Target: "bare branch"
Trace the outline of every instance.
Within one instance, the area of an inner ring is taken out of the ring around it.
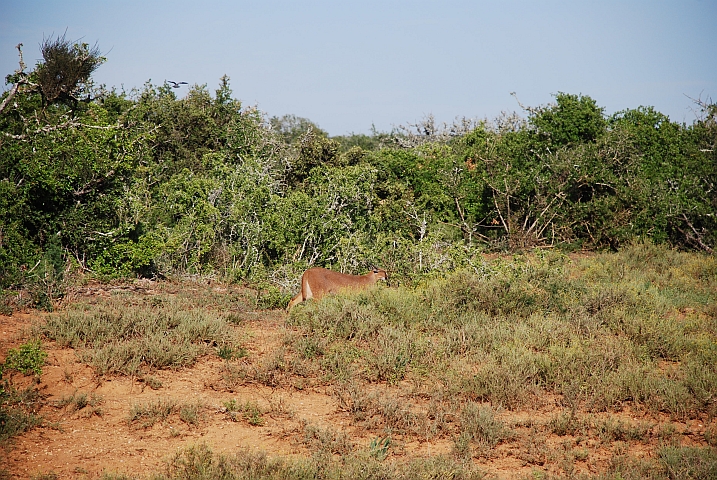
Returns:
[[[27,75],[24,71],[26,67],[23,59],[22,48],[23,44],[19,43],[16,47],[19,53],[19,67],[14,73],[19,77],[17,81],[13,86],[7,96],[0,105],[0,114],[4,110],[14,97],[18,91],[21,85],[29,84],[27,77]]]
[[[433,115],[429,114],[421,121],[395,127],[398,133],[392,136],[392,140],[401,148],[411,148],[432,142],[446,142],[455,137],[459,137],[469,133],[482,124],[487,123],[485,120],[471,119],[466,117],[456,117],[450,125],[446,122],[438,123]]]
[[[501,220],[504,229],[507,234],[510,234],[510,229],[504,218],[498,205],[495,193],[496,189],[493,188],[493,193],[492,191],[494,203],[498,214]]]
[[[526,231],[526,233],[530,233],[536,226],[538,222],[543,216],[550,208],[557,199],[561,200],[560,205],[565,198],[565,194],[561,192],[556,194],[546,207],[542,210],[535,220],[531,225]],[[539,231],[542,232],[545,227]],[[554,218],[555,214],[551,219]],[[540,233],[537,234],[540,235]]]
[[[81,196],[91,191],[95,187],[114,175],[115,173],[114,169],[112,169],[106,173],[104,177],[96,178],[91,181],[87,183],[80,189],[73,192],[73,196]]]
[[[0,105],[0,113],[3,113],[2,112],[10,102],[16,94],[21,84],[19,83],[15,83],[17,84],[14,84],[10,91],[8,95],[3,101]]]
[[[523,105],[518,98],[516,92],[510,92],[510,95],[514,97],[516,101],[522,110],[529,112],[531,114],[536,114],[540,112],[539,108],[532,107],[526,106]]]
[[[686,215],[682,213],[682,218],[690,228],[694,234],[693,235],[677,227],[680,232],[687,238],[687,240],[697,245],[705,251],[709,253],[713,253],[714,251],[709,245],[705,244],[702,240],[702,235],[695,228]]]
[[[24,44],[20,43],[15,47],[18,49],[20,59],[19,60],[19,65],[20,67],[17,73],[24,73],[25,67],[26,69],[26,64],[24,63],[22,51],[21,49],[23,45]]]
[[[104,126],[92,125],[84,124],[73,119],[71,119],[56,125],[48,125],[31,132],[18,135],[14,135],[6,132],[2,132],[5,136],[17,140],[25,140],[31,136],[43,133],[48,133],[66,128],[79,127],[103,130],[121,129],[123,126],[119,124]]]

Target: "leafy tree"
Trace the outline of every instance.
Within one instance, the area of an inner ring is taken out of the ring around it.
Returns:
[[[540,143],[553,148],[568,145],[575,145],[594,141],[605,132],[606,124],[603,108],[598,107],[596,101],[588,96],[561,93],[555,94],[556,104],[529,109],[529,122],[536,130]]]
[[[707,124],[699,122],[690,127],[671,122],[669,118],[650,107],[641,107],[637,109],[619,112],[610,119],[611,128],[616,131],[623,131],[637,158],[632,162],[633,170],[624,173],[631,185],[630,194],[633,199],[631,207],[634,212],[632,222],[636,227],[635,234],[648,237],[658,242],[669,241],[676,244],[687,244],[710,252],[715,238],[708,232],[713,231],[714,195],[709,194],[717,180],[714,158],[710,161],[710,148],[700,148],[709,145],[701,142],[699,137],[708,131]]]
[[[226,146],[227,127],[234,113],[241,108],[240,103],[225,99],[231,94],[228,85],[228,78],[225,77],[217,99],[213,99],[205,86],[195,86],[191,88],[184,99],[178,99],[173,89],[167,84],[157,87],[149,83],[146,84],[137,101],[137,111],[132,114],[139,121],[154,125],[156,129],[152,141],[154,174],[157,180],[164,181],[185,168],[198,173],[203,169],[202,159],[204,155]]]
[[[378,132],[374,126],[372,126],[371,133],[370,135],[353,133],[346,135],[332,137],[332,139],[339,142],[341,152],[346,152],[357,147],[362,149],[364,151],[378,151],[383,145],[389,141],[389,135]]]
[[[311,126],[300,139],[298,147],[298,154],[291,163],[290,169],[287,175],[288,184],[292,187],[296,187],[307,179],[314,168],[321,166],[334,166],[345,165],[347,157],[339,155],[339,143],[320,134],[320,132],[315,132]]]
[[[28,207],[23,197],[25,193],[22,188],[8,178],[2,178],[0,182],[0,289],[21,283],[23,270],[32,262],[33,254],[35,249],[23,220],[28,215]]]
[[[272,128],[282,139],[287,144],[294,144],[300,141],[302,137],[310,131],[321,137],[328,138],[328,133],[323,130],[316,124],[309,119],[290,114],[279,117],[274,116],[270,118],[269,122]]]
[[[694,102],[699,108],[701,116],[692,127],[693,140],[698,151],[694,153],[694,162],[697,166],[697,175],[691,177],[697,184],[691,190],[692,213],[690,221],[686,220],[682,228],[677,228],[684,236],[686,243],[691,247],[714,253],[714,249],[717,244],[717,218],[715,214],[717,210],[717,195],[715,191],[717,184],[717,104],[699,99]],[[689,216],[685,214],[683,218]]]
[[[498,242],[512,248],[522,248],[563,240],[570,237],[570,232],[564,228],[555,229],[566,215],[564,207],[575,178],[575,156],[567,146],[543,150],[536,147],[535,132],[524,127],[516,128],[483,124],[463,137],[458,145],[464,173],[465,193],[454,196],[454,202],[460,214],[463,234],[489,243]]]
[[[142,157],[147,132],[135,122],[127,121],[126,114],[129,109],[127,102],[114,92],[87,99],[83,108],[76,108],[79,92],[88,91],[91,81],[89,75],[101,62],[97,49],[89,49],[85,44],[72,46],[62,37],[56,40],[45,41],[42,47],[46,60],[29,73],[25,73],[23,62],[14,77],[7,80],[18,82],[6,94],[3,104],[12,96],[12,108],[5,108],[0,115],[0,175],[3,189],[11,195],[0,204],[0,230],[9,241],[0,241],[1,278],[0,287],[30,279],[40,271],[34,269],[57,238],[61,240],[60,253],[68,258],[73,257],[83,265],[114,238],[116,225],[115,202]],[[43,77],[52,71],[57,83],[50,89]]]
[[[226,271],[232,266],[240,276],[248,276],[263,261],[265,222],[261,213],[267,208],[271,195],[282,193],[282,184],[289,160],[288,149],[269,128],[261,112],[255,109],[242,109],[239,101],[232,99],[227,76],[223,77],[213,98],[204,87],[193,87],[185,99],[177,99],[171,89],[147,84],[139,96],[134,114],[139,121],[152,125],[159,121],[165,129],[156,129],[152,142],[152,157],[135,171],[134,177],[119,205],[122,228],[127,234],[124,240],[114,244],[93,268],[102,270],[105,274],[125,274],[128,265],[131,271],[160,273]]]
[[[300,261],[310,265],[329,265],[337,260],[337,252],[343,240],[361,233],[370,233],[373,229],[371,222],[371,213],[375,203],[376,170],[365,165],[343,167],[323,166],[313,169],[303,188],[293,190],[283,197],[274,196],[266,217],[267,226],[266,251],[268,257],[277,261]]]

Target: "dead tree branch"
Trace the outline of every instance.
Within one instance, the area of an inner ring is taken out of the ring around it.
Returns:
[[[0,113],[2,113],[16,95],[22,85],[30,85],[27,73],[25,71],[26,65],[23,59],[22,48],[23,44],[19,43],[16,47],[19,53],[19,68],[14,72],[17,79],[10,90],[6,98],[0,104]]]
[[[689,220],[687,216],[682,212],[682,218],[686,223],[688,227],[692,230],[693,234],[685,231],[681,228],[677,227],[680,232],[685,236],[688,241],[698,246],[703,250],[710,254],[714,252],[713,248],[703,242],[701,233],[697,231],[697,230]]]

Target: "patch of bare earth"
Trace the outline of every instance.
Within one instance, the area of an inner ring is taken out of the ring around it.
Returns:
[[[316,381],[284,381],[272,387],[249,380],[227,383],[227,362],[213,356],[202,357],[193,367],[152,372],[157,389],[152,389],[146,380],[121,376],[97,376],[92,368],[81,362],[76,351],[44,342],[48,355],[38,387],[45,400],[39,414],[44,418],[43,425],[15,438],[8,449],[0,452],[0,460],[7,472],[17,478],[26,479],[53,472],[59,478],[95,478],[104,472],[146,475],[163,470],[166,461],[181,449],[204,443],[217,453],[229,454],[244,449],[262,450],[275,456],[309,456],[311,452],[304,438],[306,425],[345,433],[354,445],[362,449],[383,432],[379,425],[372,428],[354,419],[341,403],[335,386]],[[651,457],[661,440],[655,432],[668,423],[682,445],[704,444],[705,423],[697,420],[684,423],[625,410],[618,415],[593,415],[593,420],[607,419],[652,424],[649,441],[614,440],[579,434],[558,436],[546,428],[551,419],[563,411],[558,398],[543,398],[535,410],[502,412],[499,417],[511,430],[511,436],[494,447],[473,454],[473,461],[495,478],[525,477],[535,470],[559,474],[593,474],[605,471],[612,456],[627,453],[641,457]],[[236,326],[246,334],[248,358],[239,360],[248,368],[282,348],[287,331],[283,312],[266,312]],[[419,436],[407,433],[394,435],[390,458],[394,459],[454,454],[454,435]],[[129,420],[132,407],[159,402],[196,406],[196,421],[187,421],[174,414],[147,427]],[[32,322],[41,321],[42,314],[0,315],[0,359],[4,358],[8,349],[19,346],[28,336]],[[231,418],[224,405],[233,399],[239,404],[253,402],[262,412],[260,426],[239,415]],[[389,386],[372,384],[363,387],[402,399],[409,398],[416,408],[423,408],[419,398],[410,394],[410,385]],[[66,400],[83,394],[96,403],[77,410]],[[11,379],[18,388],[28,384],[32,379],[15,374]],[[104,295],[105,290],[95,289],[86,295]]]

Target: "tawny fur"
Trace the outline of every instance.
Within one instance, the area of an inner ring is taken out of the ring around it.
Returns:
[[[349,289],[361,289],[373,285],[379,280],[387,280],[387,273],[381,269],[375,269],[364,275],[351,275],[333,271],[323,268],[315,267],[307,270],[303,273],[301,281],[301,288],[297,295],[290,301],[287,307],[287,311],[291,310],[296,304],[311,298],[320,299],[325,295],[331,293],[336,293],[342,290]]]

